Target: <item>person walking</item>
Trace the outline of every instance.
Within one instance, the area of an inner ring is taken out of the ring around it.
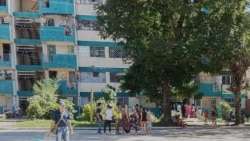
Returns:
[[[109,135],[111,132],[111,125],[113,113],[112,108],[110,105],[107,105],[106,115],[104,125],[104,134],[106,134],[106,129],[107,125],[109,129]]]
[[[96,115],[96,119],[98,124],[97,134],[99,135],[103,134],[101,133],[102,123],[102,117],[101,112],[102,106],[101,108],[102,104],[101,103],[97,103]]]
[[[73,129],[71,124],[70,115],[68,111],[66,110],[66,106],[64,102],[60,102],[59,105],[59,109],[53,112],[52,119],[50,127],[49,134],[50,135],[53,128],[58,124],[58,126],[56,134],[56,141],[69,141],[69,134],[73,134]]]
[[[122,119],[120,103],[117,103],[115,108],[114,109],[115,124],[116,130],[116,135],[120,135],[121,133],[119,131],[119,127],[121,123],[121,117]]]

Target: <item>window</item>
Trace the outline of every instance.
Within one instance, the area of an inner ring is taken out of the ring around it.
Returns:
[[[77,3],[80,4],[87,4],[98,5],[106,3],[105,2],[105,0],[77,0]]]
[[[231,107],[235,107],[235,99],[233,98],[227,98],[229,99],[224,99],[227,103],[228,101],[228,103]]]
[[[217,105],[216,104],[216,98],[211,98],[211,103],[209,103],[213,106]]]
[[[0,6],[6,6],[6,0],[0,0]]]
[[[129,101],[128,97],[118,97],[117,99],[118,103],[120,103],[122,105],[129,105]]]
[[[98,22],[94,21],[80,20],[78,20],[77,23],[77,30],[90,30],[101,31],[102,30],[101,26],[99,26]]]
[[[105,73],[97,72],[81,72],[80,75],[80,82],[83,83],[106,83],[106,75]]]
[[[50,4],[49,0],[42,0],[42,7],[45,8],[49,8]]]
[[[52,18],[48,18],[46,22],[48,23],[45,23],[49,26],[55,26],[55,20]]]
[[[68,54],[74,54],[74,46],[67,46],[68,52]]]
[[[123,58],[125,55],[126,54],[124,50],[122,49],[124,48],[111,48],[110,46],[109,51],[109,57],[112,58]]]
[[[225,85],[231,84],[231,76],[229,75],[226,75],[222,76],[222,84],[227,84]]]
[[[103,47],[90,47],[90,57],[100,57],[104,58],[105,56],[105,48]]]
[[[110,71],[110,82],[117,83],[121,82],[120,81],[120,74],[118,73],[111,73]]]

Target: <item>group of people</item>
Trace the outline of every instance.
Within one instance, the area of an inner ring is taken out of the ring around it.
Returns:
[[[205,108],[204,115],[204,125],[208,125],[208,122],[207,124],[208,120],[209,116],[212,122],[212,125],[217,125],[216,119],[218,114],[217,115],[216,107],[211,107],[211,109],[209,113],[208,108]]]
[[[114,109],[109,105],[107,105],[107,108],[105,113],[104,126],[104,131],[103,129],[104,134],[110,134],[111,132],[111,125],[112,121],[115,122],[115,129],[116,135],[124,134],[128,134],[133,128],[135,132],[136,135],[140,128],[141,127],[142,134],[150,134],[151,132],[152,126],[152,122],[151,113],[149,109],[144,108],[141,106],[139,107],[137,103],[136,106],[133,107],[131,112],[129,112],[127,105],[121,106],[120,103],[117,103],[115,108]],[[101,112],[102,107],[102,103],[98,103],[97,106],[96,113],[96,117],[98,125],[98,127],[97,134],[101,135],[103,119],[101,118],[103,117]],[[107,127],[109,128],[109,133],[105,132]],[[120,124],[122,127],[122,133],[120,133]]]

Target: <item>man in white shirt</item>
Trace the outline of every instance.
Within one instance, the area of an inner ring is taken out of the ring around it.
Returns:
[[[179,102],[177,105],[177,112],[180,112],[181,110],[181,104]]]
[[[106,128],[108,125],[109,129],[109,133],[111,133],[111,125],[113,113],[112,108],[110,105],[107,105],[106,116],[104,124],[104,134],[106,134]]]

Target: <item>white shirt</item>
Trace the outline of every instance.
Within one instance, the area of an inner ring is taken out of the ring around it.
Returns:
[[[106,109],[106,120],[112,120],[113,113],[112,109],[108,109],[107,111]]]
[[[181,109],[181,105],[179,103],[177,106],[177,111],[179,111],[180,113]]]

